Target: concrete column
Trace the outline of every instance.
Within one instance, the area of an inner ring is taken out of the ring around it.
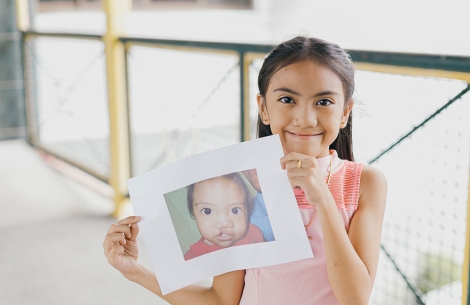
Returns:
[[[16,21],[16,0],[2,0],[0,3],[0,140],[23,138],[27,138],[23,77],[21,43],[21,34],[17,28]]]

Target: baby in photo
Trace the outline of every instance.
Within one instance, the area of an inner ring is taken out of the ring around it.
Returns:
[[[183,257],[188,260],[210,252],[229,247],[261,242],[264,241],[263,234],[258,227],[250,223],[250,217],[253,212],[254,206],[252,197],[243,179],[236,173],[229,174],[201,181],[188,186],[187,202],[189,211],[191,215],[195,220],[201,236],[200,240],[193,244]]]

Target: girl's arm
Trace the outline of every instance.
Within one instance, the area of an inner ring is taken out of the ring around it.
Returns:
[[[376,274],[380,247],[380,240],[385,207],[386,191],[386,180],[380,171],[368,166],[364,166],[361,177],[359,204],[350,224],[349,231],[347,235],[335,204],[333,198],[329,204],[318,205],[317,209],[320,214],[327,264],[327,270],[330,284],[335,295],[340,304],[368,304]]]
[[[120,272],[128,279],[139,284],[151,291],[171,304],[177,305],[180,304],[206,304],[231,305],[239,304],[244,286],[245,270],[234,271],[214,277],[212,287],[207,287],[196,285],[189,286],[163,296],[161,292],[159,284],[154,273],[145,268],[137,262],[138,254],[138,249],[136,239],[139,231],[137,225],[141,217],[132,216],[122,220],[111,226],[103,244],[104,253],[109,263]]]
[[[359,206],[350,224],[349,233],[345,230],[343,222],[339,215],[334,199],[325,182],[323,175],[319,169],[315,158],[296,153],[290,153],[281,159],[282,166],[287,169],[289,179],[293,187],[301,187],[305,192],[308,202],[313,203],[319,214],[324,241],[328,278],[334,294],[340,304],[367,304],[371,293],[376,273],[379,253],[380,239],[385,206],[386,192],[386,181],[381,172],[368,166],[364,166],[361,177]],[[297,164],[298,159],[302,159],[302,168],[298,169]]]
[[[154,293],[168,302],[175,305],[179,304],[210,305],[238,305],[240,301],[244,285],[245,270],[240,270],[231,272],[214,277],[212,287],[208,287],[197,285],[191,285],[163,296],[162,295],[159,285],[154,273],[142,267],[141,267],[138,274],[128,279],[133,281]]]

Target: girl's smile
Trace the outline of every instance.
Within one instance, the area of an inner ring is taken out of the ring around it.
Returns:
[[[314,137],[322,135],[322,133],[311,133],[299,132],[295,132],[287,131],[286,129],[286,134],[289,135],[290,135],[299,139],[307,140],[311,140]]]
[[[280,69],[271,78],[265,98],[258,95],[258,103],[261,117],[264,124],[269,125],[273,134],[279,134],[283,148],[285,153],[296,152],[315,157],[323,157],[329,154],[329,146],[337,137],[342,123],[347,121],[353,103],[349,103],[345,106],[343,85],[340,78],[328,68],[308,60],[293,63]]]

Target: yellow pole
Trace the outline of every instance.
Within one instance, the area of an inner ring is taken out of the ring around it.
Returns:
[[[244,112],[242,115],[244,116],[244,124],[243,129],[245,142],[246,141],[250,140],[252,123],[250,119],[250,96],[254,95],[257,92],[250,92],[250,87],[249,68],[252,63],[255,59],[264,59],[265,53],[259,53],[247,52],[242,55],[241,60],[241,67],[243,70],[244,78],[243,76],[244,86],[244,90],[240,93],[243,94]]]
[[[107,72],[108,96],[110,128],[110,141],[111,165],[109,182],[115,193],[114,196],[115,208],[113,216],[117,218],[121,217],[122,209],[127,200],[126,196],[127,192],[126,180],[130,177],[130,165],[128,119],[125,60],[125,48],[122,42],[118,38],[124,31],[124,21],[126,13],[130,11],[131,7],[131,0],[103,0],[104,8],[107,18],[107,31],[103,38],[105,44]]]
[[[30,25],[29,17],[29,13],[28,0],[16,0],[16,10],[17,22],[17,26],[20,31],[25,31],[29,29]]]
[[[464,262],[462,272],[462,305],[469,305],[470,301],[468,298],[469,294],[469,288],[470,266],[470,169],[469,172],[468,190],[467,207],[467,216],[466,223],[467,221],[466,235],[466,239],[464,257]]]
[[[240,57],[241,63],[241,67],[243,75],[244,75],[243,80],[244,84],[243,85],[243,92],[239,92],[243,97],[244,111],[243,115],[244,119],[243,134],[244,132],[244,140],[246,141],[250,140],[251,134],[250,108],[250,98],[249,87],[250,83],[249,74],[249,67],[251,63],[251,59],[250,61],[245,54]]]

